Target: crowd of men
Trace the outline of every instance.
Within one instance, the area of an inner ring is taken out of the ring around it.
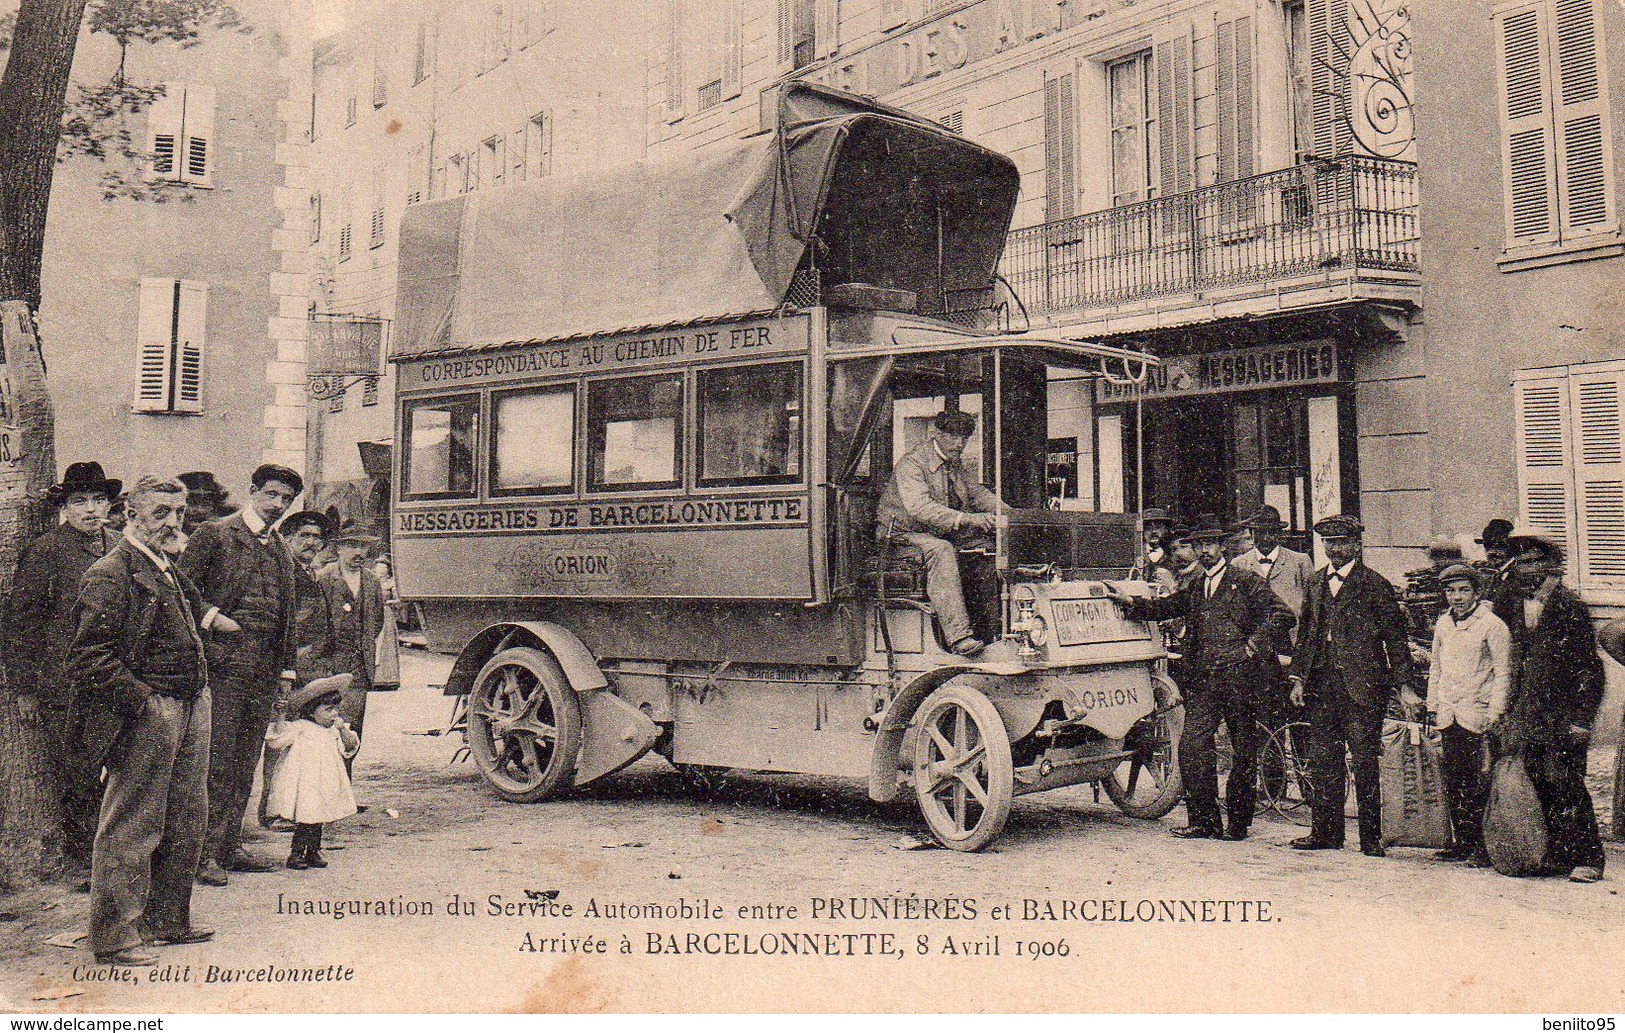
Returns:
[[[61,816],[63,855],[90,879],[90,945],[100,962],[129,966],[152,964],[151,945],[208,941],[214,933],[191,920],[193,882],[225,887],[232,873],[264,873],[278,866],[243,847],[243,820],[271,718],[297,685],[339,673],[354,676],[340,708],[350,727],[360,734],[385,622],[384,592],[367,562],[380,540],[361,528],[314,509],[288,513],[305,488],[298,472],[272,463],[252,471],[246,506],[231,507],[228,493],[208,472],[140,477],[127,491],[96,462],[78,462],[47,493],[63,520],[24,548],[7,605],[3,644],[11,694],[23,723],[39,727]]]
[[[1362,561],[1363,526],[1353,515],[1333,515],[1313,525],[1327,560],[1324,567],[1284,544],[1289,527],[1275,507],[1264,505],[1235,525],[1205,513],[1184,527],[1159,508],[1140,514],[1145,539],[1141,561],[1128,576],[1150,583],[1151,596],[1108,591],[1132,618],[1164,622],[1172,643],[1170,672],[1184,695],[1185,719],[1177,751],[1186,794],[1188,823],[1173,832],[1182,838],[1247,839],[1254,816],[1262,730],[1307,719],[1312,828],[1290,846],[1305,851],[1343,848],[1348,772],[1353,774],[1360,849],[1368,856],[1383,857],[1380,772],[1383,726],[1391,712],[1420,717],[1424,707],[1441,731],[1444,770],[1454,842],[1439,856],[1477,866],[1490,865],[1482,828],[1489,786],[1487,757],[1520,754],[1544,810],[1550,845],[1547,868],[1581,883],[1602,878],[1604,851],[1584,778],[1592,726],[1602,699],[1604,673],[1586,605],[1562,585],[1562,545],[1541,531],[1491,519],[1479,539],[1485,561],[1469,566],[1454,542],[1435,542],[1428,567],[1408,578],[1405,594]],[[898,461],[879,501],[874,534],[894,558],[912,556],[925,570],[925,589],[948,649],[959,656],[977,657],[998,632],[997,596],[991,565],[992,529],[1009,506],[966,473],[962,456],[977,423],[971,414],[946,409],[934,417],[928,434]],[[1228,734],[1233,758],[1220,811],[1216,743],[1221,724]]]
[[[1441,542],[1430,550],[1431,567],[1412,573],[1405,593],[1362,562],[1362,526],[1354,516],[1336,515],[1314,524],[1327,561],[1322,568],[1282,543],[1287,524],[1267,504],[1233,527],[1208,514],[1184,528],[1159,509],[1144,512],[1145,550],[1134,575],[1154,586],[1150,598],[1112,592],[1130,617],[1170,622],[1174,675],[1183,692],[1187,716],[1178,749],[1190,820],[1173,834],[1186,838],[1246,839],[1253,818],[1260,728],[1282,725],[1295,714],[1308,721],[1312,828],[1290,845],[1301,850],[1342,849],[1345,836],[1346,772],[1353,771],[1360,849],[1368,856],[1383,857],[1379,769],[1384,719],[1427,714],[1442,733],[1444,774],[1454,842],[1438,856],[1478,867],[1490,866],[1483,830],[1490,756],[1520,755],[1542,805],[1550,846],[1544,870],[1582,883],[1600,880],[1605,860],[1595,814],[1584,780],[1591,729],[1603,696],[1604,672],[1586,605],[1562,584],[1562,545],[1543,532],[1492,519],[1478,540],[1486,559],[1469,565],[1458,548]],[[1226,788],[1224,817],[1219,810],[1214,741],[1222,722],[1235,757]]]

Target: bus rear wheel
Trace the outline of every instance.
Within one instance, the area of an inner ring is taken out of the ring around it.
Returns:
[[[963,851],[980,851],[1004,828],[1012,804],[1014,784],[1011,746],[1006,728],[997,710],[984,694],[972,688],[950,684],[935,690],[919,708],[913,775],[918,804],[934,839],[947,848]]]
[[[547,799],[572,783],[582,734],[579,707],[574,690],[557,662],[543,651],[528,647],[515,647],[500,651],[480,669],[470,694],[468,714],[468,743],[476,767],[500,798],[514,802],[531,803]]]

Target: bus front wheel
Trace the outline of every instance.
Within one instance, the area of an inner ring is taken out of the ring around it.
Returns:
[[[935,690],[919,708],[913,772],[918,804],[933,836],[942,846],[963,851],[980,851],[998,835],[1008,818],[1014,791],[1012,752],[1007,730],[996,708],[981,691],[965,686],[949,684]]]

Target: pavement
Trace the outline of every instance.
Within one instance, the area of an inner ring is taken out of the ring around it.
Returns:
[[[89,898],[53,884],[0,900],[0,1011],[77,1012],[1069,1011],[1528,1011],[1586,1015],[1624,1011],[1625,855],[1612,846],[1609,879],[1589,887],[1551,879],[1511,879],[1434,860],[1430,851],[1394,849],[1388,859],[1289,850],[1301,827],[1279,820],[1260,820],[1248,842],[1179,841],[1167,833],[1183,812],[1156,823],[1124,818],[1087,786],[1018,799],[1002,838],[981,855],[917,848],[925,834],[911,799],[877,806],[858,782],[797,776],[734,775],[720,792],[699,796],[658,757],[561,799],[527,807],[497,800],[443,734],[451,702],[427,686],[444,682],[451,659],[408,651],[400,691],[372,695],[355,790],[369,810],[330,829],[327,870],[234,875],[226,888],[196,887],[194,919],[219,931],[209,944],[161,947],[158,968],[119,970],[97,965],[81,942]],[[280,859],[287,851],[286,833],[267,833],[250,848]]]

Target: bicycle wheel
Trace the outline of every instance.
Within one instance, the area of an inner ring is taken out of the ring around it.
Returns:
[[[1313,785],[1309,765],[1308,724],[1300,721],[1286,724],[1270,732],[1261,751],[1260,762],[1260,798],[1264,805],[1289,821],[1307,828],[1312,822],[1310,802],[1313,795]]]

